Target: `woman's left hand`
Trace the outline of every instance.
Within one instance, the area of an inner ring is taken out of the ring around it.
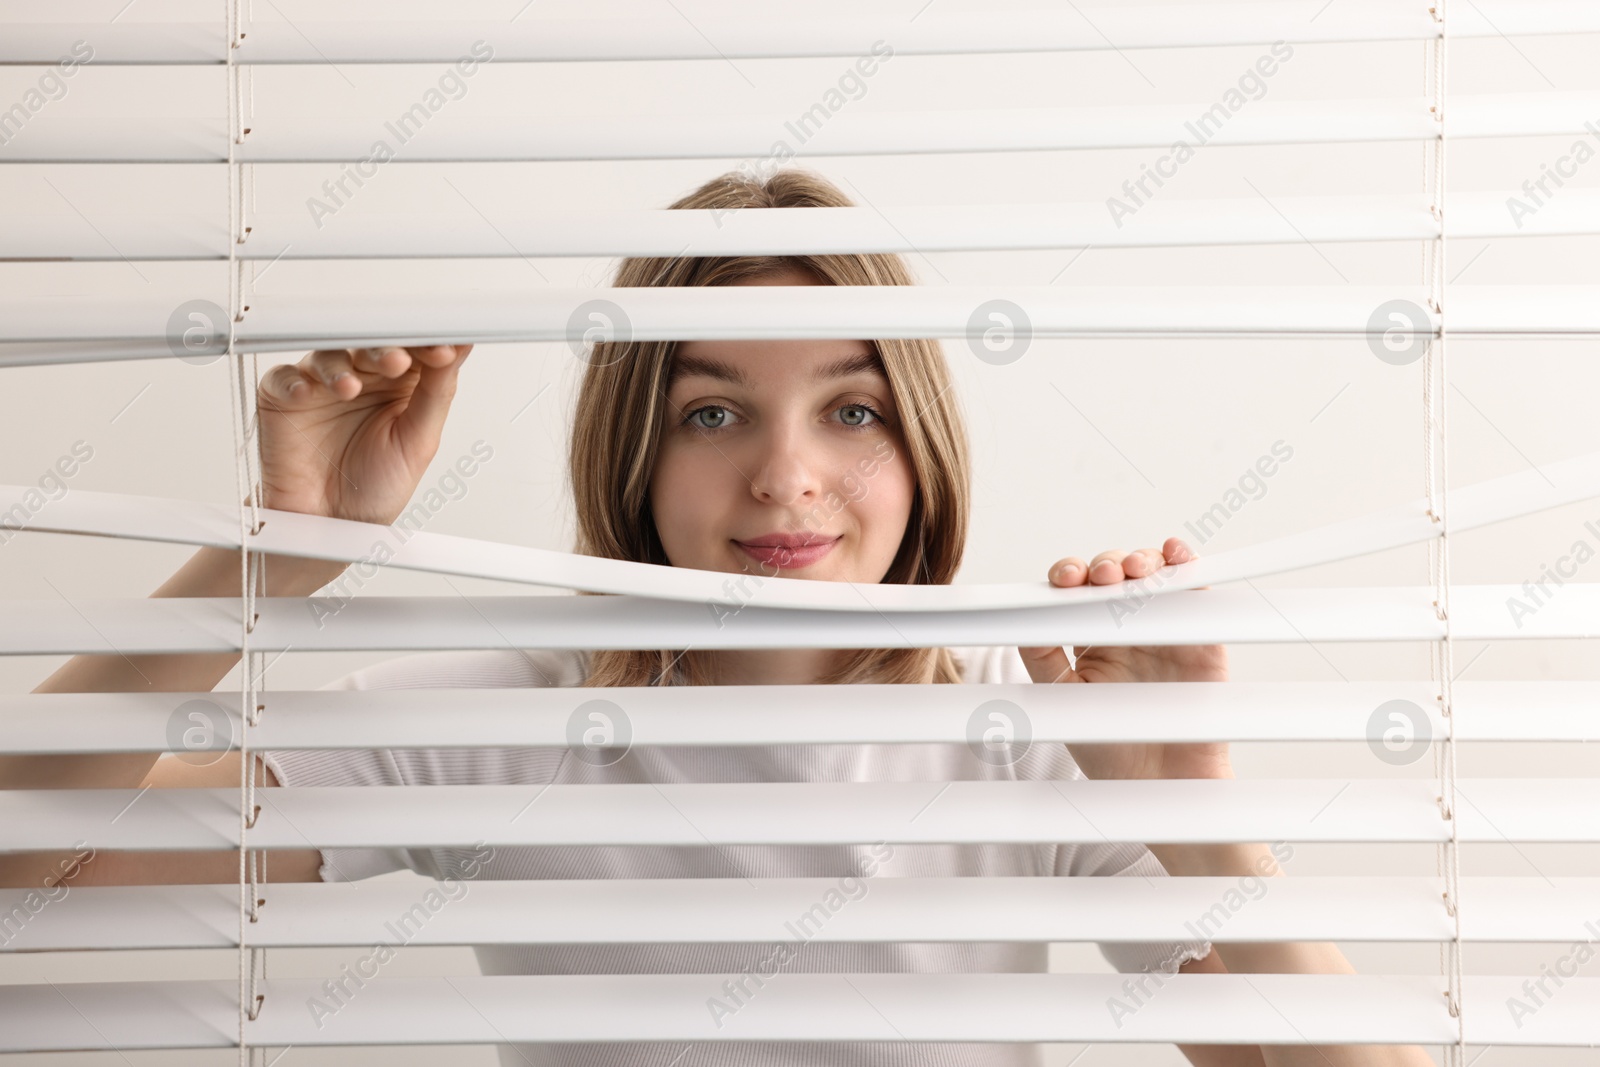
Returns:
[[[1074,647],[1075,668],[1062,647],[1018,647],[1023,661],[1035,683],[1224,681],[1228,678],[1226,648],[1221,645],[1196,646],[1108,646]],[[1070,751],[1088,778],[1137,779],[1174,778],[1233,778],[1226,743],[1076,744]],[[1079,557],[1066,557],[1050,567],[1049,582],[1058,587],[1113,584],[1129,579],[1148,578],[1164,566],[1182,563],[1198,558],[1181,539],[1173,537],[1159,549],[1103,552],[1087,563]]]

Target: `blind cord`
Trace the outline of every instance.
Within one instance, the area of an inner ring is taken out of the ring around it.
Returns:
[[[1448,509],[1448,472],[1445,286],[1448,243],[1445,222],[1446,186],[1446,67],[1448,39],[1446,0],[1434,0],[1429,9],[1438,31],[1425,47],[1424,76],[1438,133],[1424,154],[1424,182],[1437,230],[1436,237],[1424,245],[1423,273],[1430,313],[1437,323],[1425,346],[1423,363],[1424,455],[1429,518],[1439,525],[1439,535],[1429,545],[1430,575],[1435,591],[1434,609],[1443,631],[1430,650],[1430,669],[1438,685],[1437,701],[1445,731],[1434,751],[1434,769],[1438,780],[1441,817],[1449,823],[1449,836],[1436,848],[1436,867],[1444,882],[1443,904],[1452,923],[1452,940],[1440,943],[1440,964],[1446,980],[1446,1004],[1456,1023],[1456,1042],[1445,1049],[1445,1067],[1464,1067],[1466,1052],[1462,990],[1463,983],[1460,902],[1460,824],[1456,790],[1457,755],[1454,742],[1453,667],[1453,625],[1450,613],[1450,555]]]
[[[241,561],[239,876],[239,986],[238,1043],[240,1067],[248,1067],[256,1058],[246,1039],[246,1025],[258,1017],[264,1001],[257,978],[265,978],[265,953],[249,945],[248,927],[259,920],[259,906],[264,903],[260,890],[265,870],[263,856],[249,849],[249,833],[261,812],[255,796],[256,772],[249,743],[251,728],[258,723],[262,707],[257,698],[257,655],[251,651],[250,637],[259,618],[254,599],[258,586],[264,587],[264,560],[251,549],[251,538],[261,531],[261,480],[259,476],[259,414],[255,402],[256,358],[252,353],[248,374],[237,346],[237,327],[248,308],[243,267],[237,251],[249,234],[247,207],[253,195],[253,176],[238,162],[237,147],[247,133],[243,68],[236,63],[236,50],[245,35],[241,0],[227,0],[225,4],[228,203],[227,273],[228,277],[227,356],[234,421],[235,465],[239,502]]]

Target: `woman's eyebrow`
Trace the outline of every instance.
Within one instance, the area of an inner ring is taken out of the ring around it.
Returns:
[[[707,357],[680,354],[675,357],[669,370],[666,386],[669,390],[680,379],[690,376],[702,376],[730,383],[747,389],[751,385],[741,370],[725,362]]]
[[[727,382],[745,388],[750,388],[750,382],[739,368],[713,358],[690,355],[677,355],[668,373],[666,388],[670,389],[681,378],[696,375]],[[886,370],[880,356],[874,352],[860,352],[818,367],[812,379],[818,381],[847,377],[864,372],[872,372],[887,378]]]
[[[886,370],[880,356],[874,352],[863,352],[842,358],[831,363],[819,367],[813,377],[814,382],[851,376],[859,373],[872,372],[887,378]]]

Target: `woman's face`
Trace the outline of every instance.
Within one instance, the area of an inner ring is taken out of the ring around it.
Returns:
[[[775,577],[877,583],[886,575],[904,537],[913,502],[914,478],[900,435],[900,415],[872,344],[864,341],[836,340],[687,341],[678,346],[667,394],[666,423],[650,489],[651,512],[672,566]],[[807,273],[795,272],[747,283],[777,285],[820,284]]]

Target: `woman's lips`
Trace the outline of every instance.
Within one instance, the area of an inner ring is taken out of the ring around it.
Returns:
[[[839,541],[839,536],[829,540],[817,542],[809,545],[790,548],[774,546],[753,546],[737,541],[733,542],[743,551],[757,561],[767,566],[782,569],[794,569],[811,565],[826,556]]]

